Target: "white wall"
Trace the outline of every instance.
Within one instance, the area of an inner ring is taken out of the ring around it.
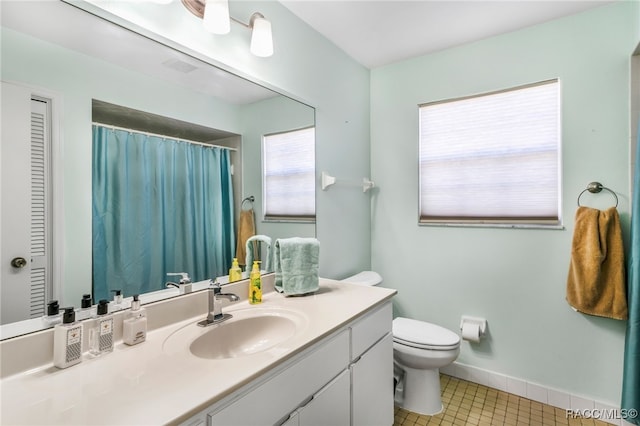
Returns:
[[[485,317],[489,324],[489,337],[476,346],[463,341],[459,362],[593,399],[619,405],[625,322],[586,316],[572,311],[564,299],[577,195],[592,181],[599,181],[616,191],[626,234],[629,227],[629,58],[638,42],[637,2],[620,2],[581,14],[372,70],[371,84],[372,175],[381,188],[372,208],[372,267],[384,276],[385,285],[399,290],[394,305],[396,314],[434,322],[458,331],[461,314]],[[418,104],[512,87],[557,77],[561,80],[562,99],[563,211],[565,230],[424,227],[418,226]],[[588,199],[593,207],[609,207],[614,198],[604,193]]]

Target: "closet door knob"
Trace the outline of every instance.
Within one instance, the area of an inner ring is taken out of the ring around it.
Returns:
[[[15,268],[24,268],[27,264],[27,260],[21,257],[17,257],[11,260],[11,266]]]

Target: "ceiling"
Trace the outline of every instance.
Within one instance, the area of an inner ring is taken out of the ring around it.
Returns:
[[[199,92],[211,95],[231,104],[238,105],[248,104],[279,95],[270,90],[206,63],[200,60],[135,33],[61,1],[14,1],[0,0],[0,21],[2,25],[15,30],[147,75],[173,82]]]
[[[279,0],[283,5],[361,64],[371,69],[406,59],[434,52],[538,24],[610,3],[616,0],[503,0],[497,1],[473,0],[469,1],[453,0]]]

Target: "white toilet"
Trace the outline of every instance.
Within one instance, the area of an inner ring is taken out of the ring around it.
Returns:
[[[393,333],[394,363],[402,370],[403,376],[397,389],[395,401],[397,405],[409,411],[425,415],[435,415],[443,410],[440,385],[439,369],[453,363],[459,354],[460,338],[457,334],[447,329],[430,323],[401,317],[393,319]]]
[[[460,338],[457,334],[447,329],[430,323],[406,318],[398,317],[393,320],[393,346],[395,370],[398,381],[395,394],[395,404],[409,411],[425,415],[433,415],[441,412],[443,408],[442,404],[439,373],[439,369],[453,363],[459,354]],[[374,271],[363,271],[342,281],[365,285],[379,285],[382,281],[382,277]]]

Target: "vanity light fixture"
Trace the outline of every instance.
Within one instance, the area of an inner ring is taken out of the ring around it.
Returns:
[[[215,34],[226,34],[230,32],[230,22],[233,21],[243,26],[252,30],[250,51],[256,56],[263,57],[268,57],[273,55],[273,40],[271,27],[271,23],[260,12],[256,12],[251,15],[248,25],[241,21],[230,16],[228,0],[181,0],[184,6],[194,15],[203,19],[203,25],[209,31]]]

